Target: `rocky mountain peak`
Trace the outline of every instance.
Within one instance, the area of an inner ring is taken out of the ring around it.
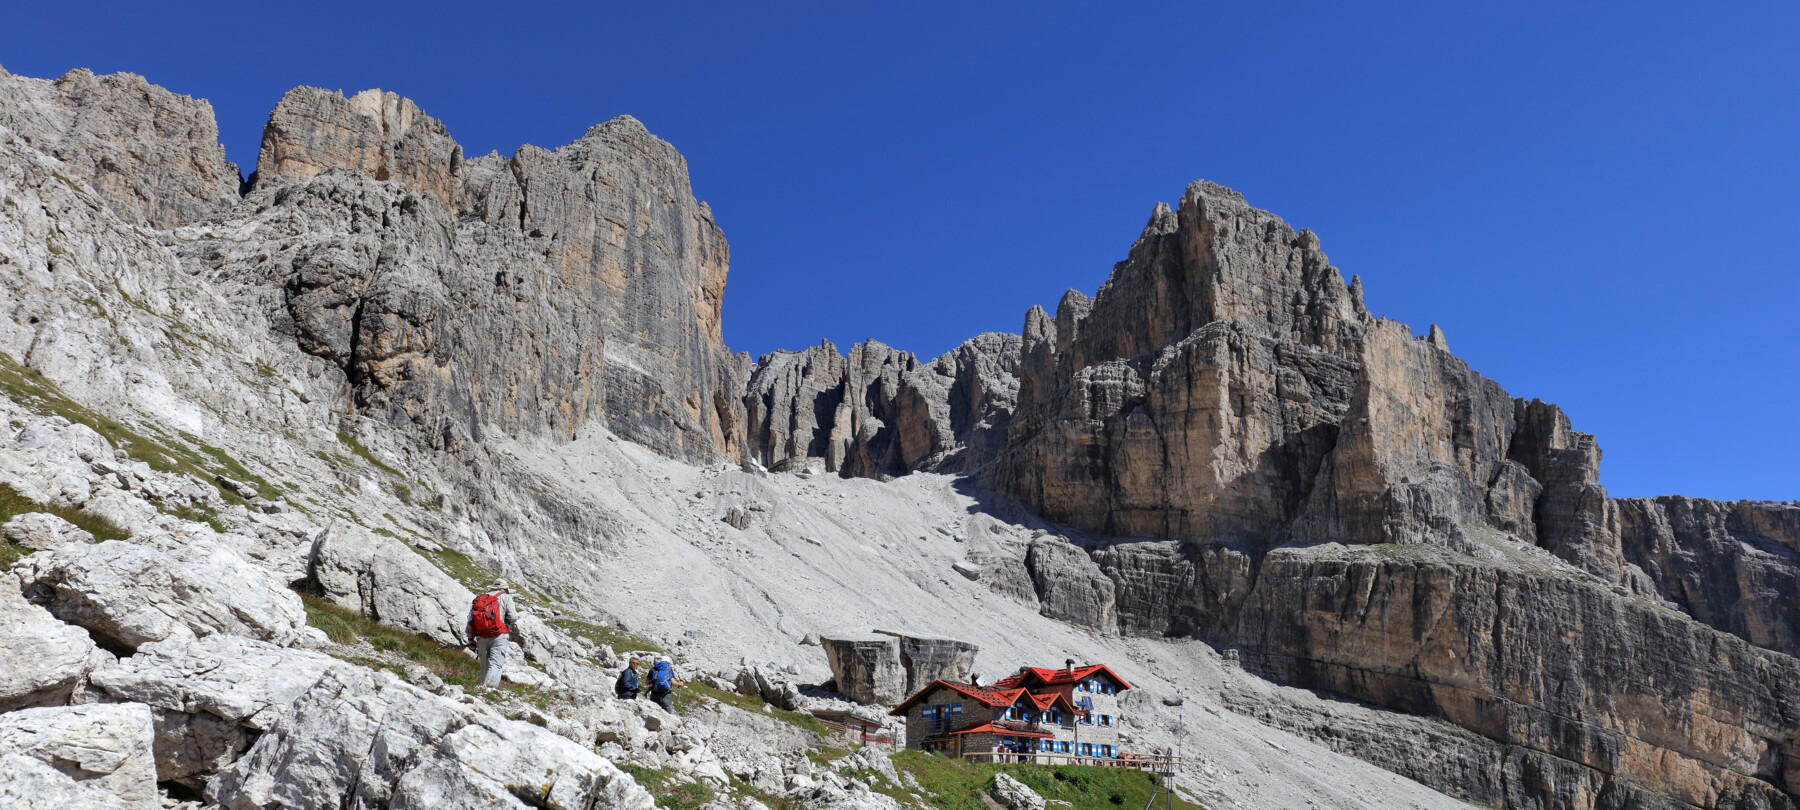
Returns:
[[[395,93],[370,88],[347,98],[340,92],[305,86],[289,90],[275,107],[264,130],[254,186],[259,189],[307,180],[330,168],[341,167],[358,171],[376,180],[399,179],[420,192],[434,193],[442,204],[453,207],[462,199],[462,149],[448,134],[442,122],[425,114],[414,102]]]
[[[98,76],[86,69],[74,69],[53,81],[0,73],[0,126],[12,131],[34,149],[64,162],[60,172],[72,182],[98,195],[120,217],[135,224],[166,228],[185,224],[236,202],[241,181],[238,167],[225,158],[211,104],[149,83],[142,75],[123,73]]]

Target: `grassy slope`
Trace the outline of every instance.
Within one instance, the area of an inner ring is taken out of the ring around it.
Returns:
[[[64,519],[93,535],[97,541],[127,538],[124,530],[102,517],[71,508],[46,506],[27,499],[9,485],[0,483],[0,524],[8,521],[17,515],[33,512],[48,512]],[[0,570],[8,569],[21,557],[34,551],[0,538]]]
[[[1113,810],[1120,807],[1142,810],[1155,788],[1157,777],[1148,773],[1129,769],[1076,766],[1005,765],[969,762],[908,750],[894,756],[896,768],[916,780],[924,791],[927,806],[949,810],[988,810],[981,797],[993,786],[995,774],[1002,771],[1023,782],[1048,800],[1068,802],[1074,810]],[[906,804],[917,806],[917,799],[903,791],[884,788],[886,793]],[[1177,798],[1174,805],[1181,810],[1205,810],[1200,806]]]

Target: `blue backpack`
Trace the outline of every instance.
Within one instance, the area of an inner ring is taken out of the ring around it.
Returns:
[[[660,693],[672,691],[673,686],[673,677],[672,668],[668,662],[660,661],[654,666],[651,677],[653,691]]]

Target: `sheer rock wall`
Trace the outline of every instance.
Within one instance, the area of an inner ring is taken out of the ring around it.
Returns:
[[[590,419],[668,455],[695,461],[741,457],[743,362],[725,350],[719,320],[730,251],[707,206],[692,197],[684,158],[628,115],[594,126],[577,141],[553,151],[525,145],[509,158],[493,154],[466,160],[443,126],[405,98],[372,89],[351,97],[304,86],[284,95],[267,124],[254,190],[242,205],[217,217],[234,234],[231,246],[203,245],[195,258],[275,291],[267,304],[305,350],[340,367],[353,408],[423,432],[435,446],[453,449],[480,440],[484,428],[569,440]]]

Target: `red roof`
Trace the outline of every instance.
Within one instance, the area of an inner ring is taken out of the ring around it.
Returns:
[[[1023,688],[988,688],[937,679],[892,709],[888,714],[903,717],[910,708],[939,687],[948,688],[974,700],[996,708],[1010,707],[1024,698],[1041,712],[1060,700],[1072,712],[1078,711],[1066,694],[1059,691],[1043,692],[1029,691]]]
[[[889,711],[889,715],[902,716],[912,706],[939,687],[949,688],[972,699],[994,707],[1010,706],[1024,690],[1019,689],[999,690],[937,679]]]
[[[994,723],[989,722],[948,733],[954,735],[980,733],[992,733],[1001,735],[1034,738],[1050,738],[1054,736],[1049,733],[1002,727],[996,727]]]
[[[994,685],[996,689],[1016,688],[1026,685],[1027,680],[1036,680],[1039,684],[1050,686],[1076,683],[1087,679],[1096,673],[1104,673],[1117,683],[1121,689],[1132,689],[1131,685],[1105,665],[1092,665],[1084,667],[1077,667],[1072,670],[1028,667],[1019,673],[997,681]]]

